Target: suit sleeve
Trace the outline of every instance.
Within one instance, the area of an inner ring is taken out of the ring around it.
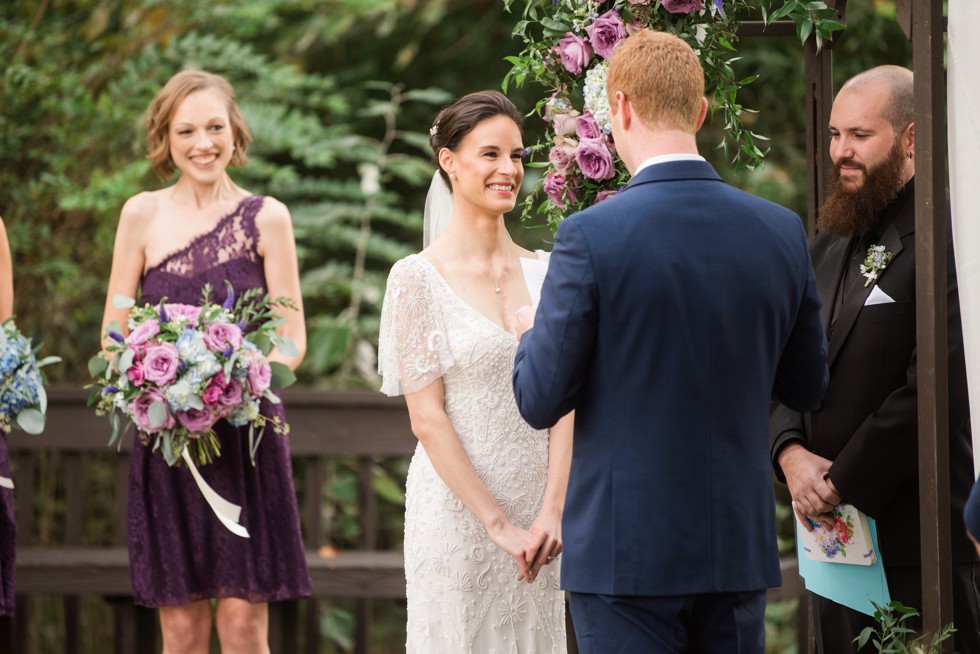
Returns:
[[[832,464],[829,473],[843,500],[852,504],[872,517],[879,516],[904,483],[918,473],[917,350],[913,350],[904,385],[892,392],[877,411],[868,416]],[[947,241],[947,346],[949,375],[950,379],[965,378],[961,324],[952,241]],[[957,425],[953,424],[954,416],[950,416],[949,437],[953,438],[957,432]],[[950,398],[960,390],[949,388]]]
[[[777,403],[770,416],[770,454],[775,476],[782,483],[786,483],[785,476],[778,462],[778,457],[781,449],[792,442],[796,442],[808,447],[803,414]]]
[[[523,335],[517,351],[513,375],[513,388],[520,413],[531,426],[537,429],[549,428],[575,407],[595,345],[598,319],[596,281],[589,248],[580,228],[572,218],[562,223],[558,230],[533,327]]]
[[[785,406],[796,411],[807,411],[813,409],[823,397],[829,378],[827,363],[827,341],[823,328],[820,315],[821,302],[817,291],[815,277],[804,233],[800,227],[802,255],[805,259],[805,276],[804,289],[794,325],[785,344],[777,367],[773,390],[774,397]]]

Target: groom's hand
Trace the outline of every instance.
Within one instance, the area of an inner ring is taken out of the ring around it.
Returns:
[[[529,305],[526,305],[519,308],[516,313],[517,320],[516,318],[515,330],[517,338],[520,339],[525,332],[533,326],[535,312],[533,307]]]

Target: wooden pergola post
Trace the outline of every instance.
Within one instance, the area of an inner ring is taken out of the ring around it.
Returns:
[[[944,24],[941,0],[906,0],[899,3],[902,12],[911,9],[911,31],[915,93],[916,217],[916,270],[919,466],[922,566],[923,631],[927,634],[936,634],[952,619],[949,489],[948,393],[946,304],[947,234],[945,180],[946,135],[945,130]],[[947,641],[943,651],[952,652],[952,643]]]

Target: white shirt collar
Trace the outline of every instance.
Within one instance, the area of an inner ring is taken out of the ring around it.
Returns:
[[[669,154],[656,156],[649,158],[642,162],[634,172],[632,177],[635,177],[644,169],[650,166],[663,163],[682,161],[706,161],[702,156],[695,154],[679,153],[677,154]]]

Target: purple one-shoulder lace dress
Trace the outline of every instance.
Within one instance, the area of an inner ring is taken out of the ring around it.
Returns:
[[[233,427],[223,420],[214,425],[221,442],[221,455],[214,463],[198,467],[203,477],[220,496],[242,507],[240,523],[247,528],[250,538],[242,538],[229,532],[215,516],[185,466],[169,468],[162,456],[136,440],[130,472],[128,521],[131,573],[135,603],[152,607],[179,605],[211,598],[239,597],[255,603],[276,601],[309,596],[312,590],[302,541],[287,438],[268,429],[258,449],[255,468],[249,459],[247,430]],[[154,304],[165,298],[171,303],[200,304],[204,283],[211,283],[213,301],[222,302],[226,296],[225,280],[230,281],[238,294],[249,288],[266,288],[255,218],[265,198],[251,195],[240,202],[233,212],[222,218],[214,229],[200,236],[146,272],[142,281],[140,302]],[[263,415],[284,417],[282,406],[262,401]]]

